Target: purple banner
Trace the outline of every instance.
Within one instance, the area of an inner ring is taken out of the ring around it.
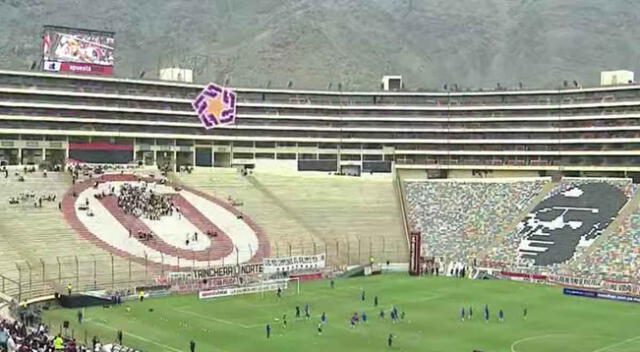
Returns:
[[[562,292],[566,295],[569,295],[585,297],[594,298],[604,299],[617,301],[626,302],[640,303],[640,297],[623,295],[605,292],[593,291],[578,289],[568,288],[564,288]]]

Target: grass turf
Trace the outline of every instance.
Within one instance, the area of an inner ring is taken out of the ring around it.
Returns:
[[[474,349],[490,352],[625,352],[640,351],[640,305],[564,296],[560,288],[505,281],[480,281],[446,278],[412,278],[405,275],[387,275],[336,281],[335,289],[330,289],[327,280],[302,284],[300,295],[289,291],[279,300],[274,293],[251,295],[205,300],[198,300],[195,295],[161,298],[131,303],[108,309],[99,307],[86,309],[83,325],[77,324],[77,310],[55,309],[45,313],[44,318],[56,333],[62,321],[69,320],[75,336],[81,340],[97,335],[105,342],[114,340],[118,329],[124,331],[124,344],[148,351],[187,352],[191,338],[197,343],[196,351],[319,351],[387,351],[387,337],[391,332],[396,336],[392,350],[413,351],[470,352]],[[353,312],[366,312],[370,321],[353,329],[348,324]],[[306,303],[310,304],[312,317],[309,321],[294,319],[296,304],[303,308]],[[394,325],[387,314],[393,304],[406,313],[405,319]],[[473,307],[473,319],[462,322],[459,317],[462,306]],[[321,312],[326,312],[329,321],[319,337],[316,330]],[[489,305],[491,313],[490,321],[486,324],[481,314],[485,304]],[[505,322],[497,322],[498,309],[505,311]],[[265,324],[272,325],[272,337],[266,339]],[[286,330],[281,323],[281,318],[286,312],[288,323]],[[386,310],[385,320],[377,317],[381,307]],[[379,308],[372,307],[375,294],[379,297]],[[366,302],[360,300],[361,287],[366,291]],[[525,306],[528,310],[528,319],[522,319]]]

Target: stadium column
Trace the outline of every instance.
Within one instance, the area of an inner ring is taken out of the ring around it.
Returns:
[[[177,153],[177,152],[175,149],[173,152],[173,167],[174,171],[178,171]]]
[[[18,156],[17,154],[18,161],[18,165],[22,165],[22,148],[19,147],[18,150]]]
[[[46,161],[46,148],[42,148],[42,160],[43,162]]]
[[[138,162],[138,151],[139,151],[138,147],[138,143],[137,138],[133,138],[133,160],[134,162]],[[142,158],[144,165],[144,155]]]

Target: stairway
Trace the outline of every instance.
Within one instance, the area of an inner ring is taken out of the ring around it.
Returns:
[[[339,264],[367,261],[370,253],[380,261],[407,261],[407,248],[402,219],[392,180],[366,179],[342,176],[312,175],[283,175],[257,172],[243,177],[234,169],[216,169],[209,171],[199,170],[189,174],[184,173],[176,174],[183,184],[212,194],[221,199],[231,198],[242,203],[241,211],[256,222],[266,233],[271,243],[271,253],[275,256],[281,256],[327,252],[327,261]]]

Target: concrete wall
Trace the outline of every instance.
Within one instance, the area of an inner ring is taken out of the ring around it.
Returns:
[[[529,170],[490,170],[487,172],[482,171],[480,174],[474,175],[473,174],[472,170],[448,170],[448,178],[475,178],[473,177],[482,178],[503,178],[526,177],[539,177],[541,174],[537,171]]]

